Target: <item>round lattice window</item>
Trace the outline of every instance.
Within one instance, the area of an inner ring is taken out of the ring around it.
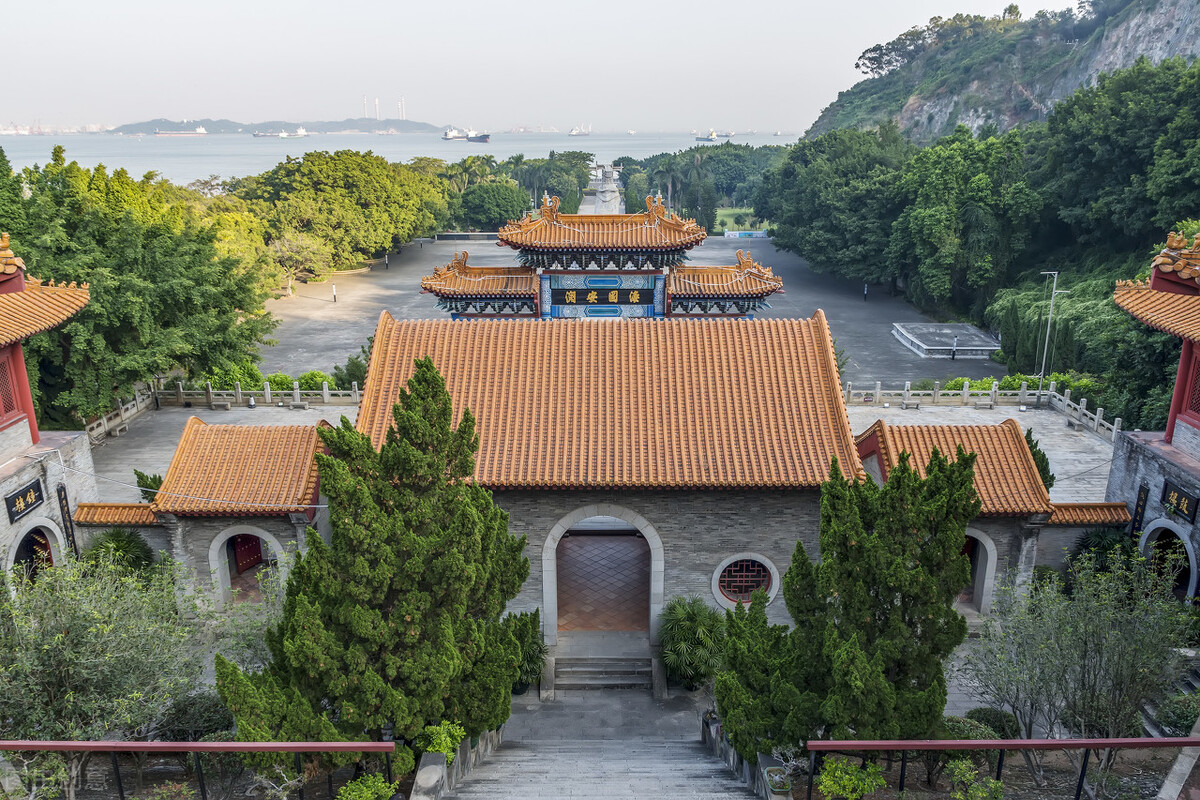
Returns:
[[[749,602],[754,591],[760,588],[770,593],[772,582],[772,573],[768,566],[755,559],[743,558],[733,561],[724,567],[717,580],[719,590],[724,597],[733,602]]]

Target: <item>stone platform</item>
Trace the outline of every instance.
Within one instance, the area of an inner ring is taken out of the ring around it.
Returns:
[[[957,323],[897,323],[892,324],[892,335],[911,351],[924,358],[988,359],[993,351],[1000,349],[1000,343],[989,334],[969,324]]]

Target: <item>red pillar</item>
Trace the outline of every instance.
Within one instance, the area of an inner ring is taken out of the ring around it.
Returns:
[[[26,415],[31,438],[34,444],[39,443],[40,437],[36,421],[36,415],[23,356],[23,352],[20,342],[16,342],[9,345],[2,359],[8,361],[13,382],[13,387],[18,405]]]
[[[1193,342],[1187,338],[1183,339],[1181,356],[1164,437],[1165,443],[1171,443],[1177,416],[1183,410],[1190,387],[1188,380],[1192,373],[1193,355]]]

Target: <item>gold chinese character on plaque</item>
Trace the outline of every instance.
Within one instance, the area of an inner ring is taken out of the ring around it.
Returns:
[[[638,303],[640,298],[640,293],[637,291],[630,291],[629,296],[629,303]]]
[[[1171,491],[1168,496],[1167,500],[1168,504],[1172,506],[1176,506],[1178,502],[1178,491]]]
[[[1181,496],[1178,502],[1178,509],[1180,513],[1185,514],[1190,514],[1189,505],[1189,498],[1185,496]]]
[[[25,503],[22,497],[18,496],[15,500],[14,505],[16,510],[19,512],[23,511],[25,507]]]
[[[34,504],[36,501],[36,493],[34,489],[30,489],[25,498],[27,504]]]
[[[611,290],[608,295],[608,302],[613,303],[619,302],[618,297],[618,290]]]
[[[597,291],[592,291],[588,293],[587,298],[587,303],[596,303],[598,299]]]
[[[570,304],[574,304],[577,302],[577,298],[576,291],[572,290],[566,292],[564,302]]]

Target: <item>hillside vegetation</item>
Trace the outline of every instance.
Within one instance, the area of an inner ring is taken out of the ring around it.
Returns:
[[[1116,308],[1111,298],[1115,280],[1148,273],[1150,259],[1172,229],[1195,235],[1200,227],[1200,65],[1175,58],[1154,66],[1145,58],[1078,91],[1053,109],[1046,121],[999,133],[992,127],[974,135],[965,125],[923,149],[905,138],[895,121],[871,130],[838,130],[799,141],[779,168],[768,171],[755,201],[755,213],[777,224],[776,245],[805,257],[814,269],[864,281],[886,283],[922,309],[944,317],[969,319],[999,332],[1008,369],[1029,374],[1040,369],[1049,300],[1043,271],[1060,271],[1059,288],[1071,291],[1057,302],[1047,355],[1048,371],[1070,372],[1089,400],[1132,427],[1162,429],[1180,344],[1173,337],[1153,332]]]
[[[1095,80],[1099,74],[1130,66],[1141,56],[1155,64],[1175,56],[1193,57],[1200,53],[1200,2],[1196,0],[1081,0],[1079,11],[1040,11],[1026,20],[1015,3],[998,17],[958,14],[948,20],[936,16],[925,26],[915,27],[889,42],[873,46],[861,54],[855,66],[870,77],[843,92],[823,112],[807,133],[809,137],[841,128],[869,128],[891,120],[912,140],[925,143],[952,132],[959,123],[976,133],[992,125],[1001,132],[1023,123],[1046,119],[1054,105]]]

